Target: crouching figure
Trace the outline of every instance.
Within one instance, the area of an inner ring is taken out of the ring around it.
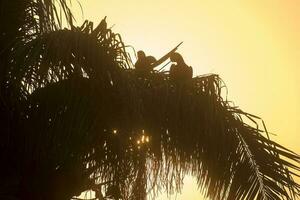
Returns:
[[[179,53],[175,52],[171,54],[170,59],[173,63],[170,69],[170,79],[176,83],[182,83],[187,81],[188,80],[192,79],[193,75],[193,69],[185,63],[183,58]]]

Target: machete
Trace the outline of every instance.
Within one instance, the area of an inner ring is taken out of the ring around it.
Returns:
[[[158,60],[149,66],[152,68],[152,69],[156,67],[161,64],[169,58],[171,54],[177,50],[178,48],[183,42],[180,43],[174,48],[169,52],[162,57]]]

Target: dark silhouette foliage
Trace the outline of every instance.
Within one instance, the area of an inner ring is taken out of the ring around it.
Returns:
[[[184,175],[191,174],[196,178],[200,189],[211,199],[256,199],[260,200],[273,199],[297,199],[300,187],[293,179],[299,172],[299,155],[271,140],[264,127],[256,126],[261,119],[232,106],[221,92],[226,87],[219,76],[214,74],[199,76],[185,80],[178,84],[171,80],[168,73],[153,71],[143,78],[137,74],[120,36],[107,28],[105,18],[95,29],[92,23],[87,21],[80,27],[75,27],[72,22],[73,17],[65,1],[38,0],[16,1],[1,0],[1,29],[0,80],[1,169],[0,197],[8,199],[49,199],[66,200],[87,190],[94,189],[100,198],[105,190],[106,195],[113,198],[138,200],[145,199],[150,192],[155,195],[161,190],[169,193],[180,190]],[[69,28],[61,29],[63,20],[68,22]],[[5,19],[6,14],[14,22],[9,24]],[[244,119],[249,119],[255,124],[245,123]],[[59,17],[59,8],[65,17]]]

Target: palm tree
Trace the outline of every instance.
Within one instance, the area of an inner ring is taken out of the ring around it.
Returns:
[[[135,73],[130,57],[126,52],[121,37],[107,28],[105,18],[95,29],[92,22],[86,22],[80,27],[74,27],[72,14],[65,1],[39,0],[16,1],[1,0],[1,45],[0,62],[1,131],[1,172],[0,196],[13,199],[69,199],[84,191],[92,189],[100,194],[104,190],[113,198],[144,200],[150,190],[154,195],[161,190],[168,192],[179,191],[182,186],[183,176],[190,174],[197,178],[198,187],[211,199],[256,199],[260,200],[273,199],[296,199],[300,192],[300,186],[292,179],[299,174],[299,155],[271,140],[265,127],[258,127],[259,118],[231,105],[221,93],[225,83],[216,75],[199,76],[181,84],[173,83],[167,73],[155,72],[146,77],[140,77]],[[243,121],[247,118],[254,122],[254,126]],[[69,29],[61,28],[66,21]],[[11,19],[9,24],[7,18]]]

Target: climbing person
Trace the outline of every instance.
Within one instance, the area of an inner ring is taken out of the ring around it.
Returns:
[[[173,63],[170,69],[170,79],[178,83],[181,83],[187,80],[192,79],[193,75],[193,71],[192,67],[188,66],[184,61],[183,57],[178,53],[177,52],[173,52],[170,56],[170,59]]]
[[[153,68],[151,65],[156,62],[156,59],[152,56],[146,56],[146,54],[142,51],[138,51],[137,54],[137,58],[138,56],[137,62],[135,64],[135,68],[138,74],[138,75],[142,76],[146,76],[152,72]]]

